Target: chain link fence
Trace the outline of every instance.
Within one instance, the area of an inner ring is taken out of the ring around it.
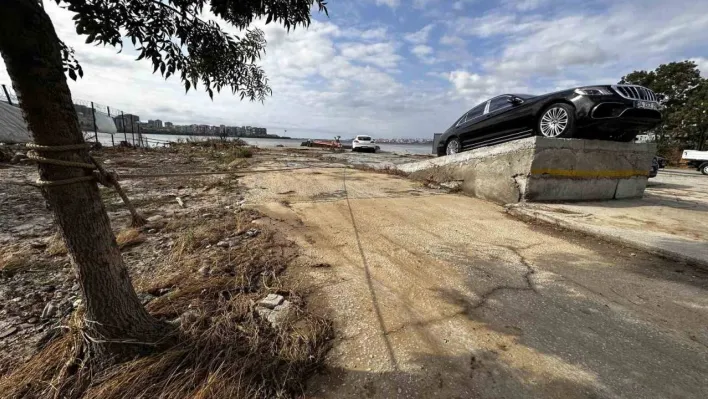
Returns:
[[[114,146],[118,145],[143,147],[152,146],[167,145],[170,141],[148,138],[143,134],[139,116],[124,111],[116,108],[86,100],[73,98],[74,105],[81,129],[87,142],[94,142]],[[11,85],[0,83],[0,101],[19,108],[19,100]],[[30,134],[25,124],[23,128],[25,134]]]

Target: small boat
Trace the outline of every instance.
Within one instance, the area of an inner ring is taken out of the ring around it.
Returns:
[[[351,146],[342,145],[342,143],[337,141],[331,140],[306,140],[301,143],[301,146],[321,148],[351,148]]]

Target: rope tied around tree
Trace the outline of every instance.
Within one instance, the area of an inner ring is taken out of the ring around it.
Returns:
[[[137,211],[118,182],[118,175],[114,172],[108,172],[92,155],[88,155],[91,163],[61,160],[40,155],[40,153],[53,153],[74,151],[81,150],[89,150],[93,146],[87,143],[53,146],[40,145],[32,143],[28,143],[25,147],[29,149],[27,156],[28,159],[38,163],[48,164],[58,166],[79,168],[93,171],[90,175],[82,176],[66,179],[49,181],[38,178],[35,185],[41,188],[59,186],[91,181],[95,180],[102,185],[108,187],[113,187],[122,199],[131,214],[131,226],[135,227],[144,226],[147,222]]]

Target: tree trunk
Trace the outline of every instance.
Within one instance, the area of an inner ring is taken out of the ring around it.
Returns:
[[[150,348],[139,344],[124,344],[128,342],[152,343],[163,337],[167,331],[166,324],[154,319],[143,307],[135,292],[115,240],[106,211],[101,200],[96,182],[90,181],[44,188],[44,195],[52,211],[65,243],[81,287],[86,311],[84,329],[96,350],[105,355],[124,355]],[[35,0],[0,0],[0,53],[4,59],[26,121],[38,145],[54,146],[84,143],[70,91],[62,69],[60,43],[49,17]],[[40,179],[51,181],[83,176],[91,172],[81,169],[39,164]],[[48,156],[66,160],[89,162],[87,150],[48,154]]]

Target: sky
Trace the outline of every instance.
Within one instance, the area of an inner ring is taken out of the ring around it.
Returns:
[[[505,93],[543,93],[583,85],[615,83],[624,75],[638,69],[653,69],[662,63],[693,59],[706,77],[708,73],[708,1],[684,0],[596,0],[574,1],[550,0],[328,0],[329,17],[315,12],[311,26],[288,32],[280,26],[259,21],[253,25],[264,30],[268,44],[261,62],[274,93],[264,103],[243,101],[229,91],[214,95],[213,102],[203,90],[186,92],[178,78],[162,79],[147,60],[135,61],[136,53],[128,40],[121,54],[114,48],[84,44],[86,38],[76,35],[71,13],[58,7],[54,1],[44,1],[59,37],[72,47],[84,70],[84,78],[69,84],[75,99],[92,101],[141,116],[141,120],[159,119],[177,124],[244,125],[267,127],[269,133],[299,137],[352,137],[358,133],[387,138],[404,137],[427,138],[444,130],[466,110],[491,97]],[[3,64],[0,70],[0,83],[11,83]]]

